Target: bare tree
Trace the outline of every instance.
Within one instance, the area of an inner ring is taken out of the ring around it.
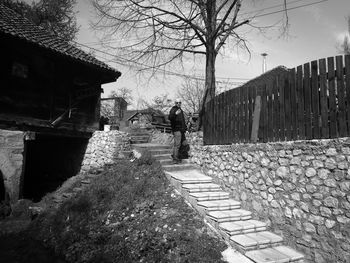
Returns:
[[[182,106],[183,110],[189,114],[192,113],[198,113],[202,104],[203,95],[205,90],[204,81],[200,79],[190,78],[186,78],[182,85],[177,91],[177,96],[181,99],[182,103]]]
[[[240,13],[242,4],[245,0],[169,0],[165,1],[153,0],[92,0],[98,15],[98,22],[94,25],[96,30],[104,32],[105,43],[113,39],[118,35],[118,40],[126,40],[120,42],[119,49],[123,55],[119,60],[125,63],[129,62],[136,63],[141,69],[152,69],[156,71],[161,68],[165,69],[173,62],[178,61],[182,62],[187,54],[200,54],[205,56],[205,88],[202,101],[202,107],[215,96],[215,63],[217,56],[223,49],[224,45],[230,42],[237,47],[241,47],[249,52],[244,35],[238,29],[250,25],[255,28],[257,26],[252,24],[253,15],[249,16]],[[287,11],[287,0],[281,0],[282,5]],[[288,25],[288,18],[285,23]]]
[[[350,53],[350,38],[349,40],[350,34],[350,15],[345,19],[347,19],[347,23],[348,29],[347,34],[349,35],[345,35],[344,38],[343,42],[338,46],[341,46],[337,49],[341,50],[339,51],[347,55],[349,55]]]
[[[131,89],[125,87],[121,87],[116,90],[111,91],[111,93],[110,97],[120,97],[124,99],[128,104],[131,104],[133,100],[132,97],[132,93]]]
[[[160,111],[165,114],[168,114],[170,109],[173,105],[171,104],[173,103],[171,99],[169,99],[168,94],[161,94],[161,95],[153,97],[153,98],[150,103],[142,99],[142,102],[140,102],[140,106],[145,109],[149,108],[155,110]]]
[[[72,41],[75,37],[79,29],[77,25],[76,16],[76,12],[73,10],[76,4],[76,0],[46,0],[34,1],[30,4],[28,4],[22,0],[0,0],[0,2],[4,4],[15,11],[28,19],[37,25],[45,28],[57,36],[67,41]]]

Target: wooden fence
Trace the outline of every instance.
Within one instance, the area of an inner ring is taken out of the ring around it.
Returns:
[[[258,142],[282,141],[344,137],[350,136],[350,55],[346,55],[313,61],[289,70],[259,85],[244,85],[238,88],[227,91],[218,95],[207,104],[205,109],[203,127],[205,144],[223,144],[252,142],[252,131],[257,130]],[[260,105],[260,114],[258,108],[255,107]],[[261,105],[257,102],[261,100]]]

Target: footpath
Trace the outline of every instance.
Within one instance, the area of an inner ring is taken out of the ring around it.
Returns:
[[[225,241],[235,252],[230,254],[226,260],[229,262],[244,263],[284,263],[288,262],[305,263],[304,255],[285,245],[282,237],[273,233],[268,230],[266,223],[253,219],[251,212],[241,208],[240,202],[230,198],[230,194],[222,190],[220,185],[213,183],[212,178],[202,173],[199,168],[192,164],[187,160],[183,160],[182,164],[173,164],[171,157],[171,146],[167,145],[147,143],[137,143],[133,145],[134,150],[141,152],[145,151],[149,151],[161,164],[169,181],[183,197],[203,218],[212,229],[225,240]]]

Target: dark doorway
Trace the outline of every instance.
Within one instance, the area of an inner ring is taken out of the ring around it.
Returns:
[[[30,199],[36,202],[40,201],[41,199],[46,193],[54,191],[66,180],[79,172],[88,142],[87,138],[64,137],[40,134],[37,134],[35,140],[25,141],[25,166],[24,171],[23,198]]]

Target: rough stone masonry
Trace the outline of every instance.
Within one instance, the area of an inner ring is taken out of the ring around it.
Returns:
[[[202,133],[193,133],[187,136],[191,144],[191,161],[201,166],[203,171],[230,192],[233,198],[242,202],[243,207],[253,212],[254,217],[268,223],[273,231],[283,236],[288,245],[304,252],[309,262],[350,262],[350,138],[337,139],[253,144],[238,144],[218,146],[203,146]]]

